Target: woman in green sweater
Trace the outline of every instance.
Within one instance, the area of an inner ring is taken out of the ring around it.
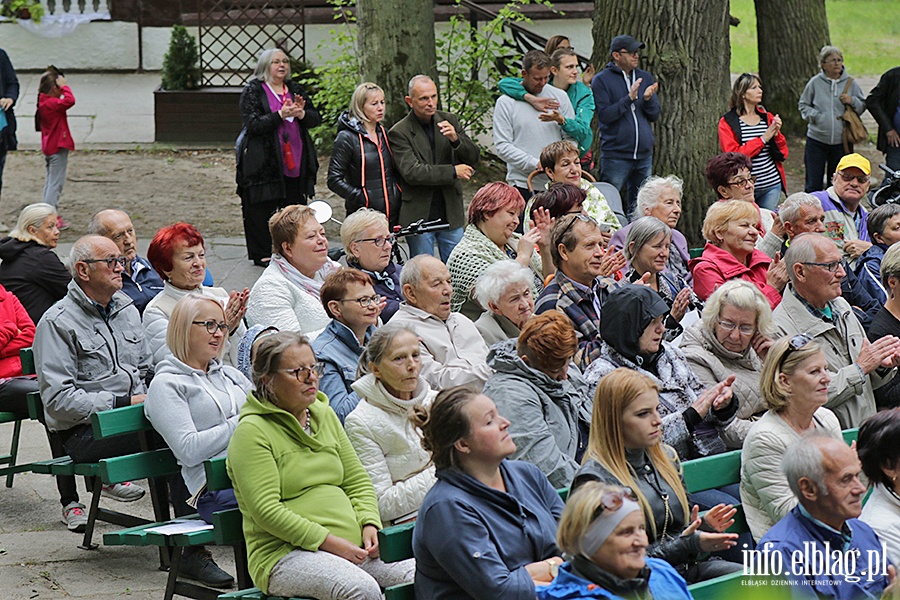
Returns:
[[[374,489],[326,396],[317,390],[322,368],[305,336],[295,332],[279,332],[260,341],[253,364],[253,379],[257,392],[248,396],[229,446],[228,470],[242,514],[250,573],[255,585],[268,594],[291,597],[312,597],[322,600],[381,600],[381,588],[413,581],[414,560],[385,564],[379,558],[377,532],[381,525]]]

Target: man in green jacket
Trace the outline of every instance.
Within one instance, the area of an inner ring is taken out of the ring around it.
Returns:
[[[438,96],[436,85],[427,75],[417,75],[410,80],[408,95],[404,98],[412,110],[390,130],[389,137],[396,166],[403,181],[400,223],[404,226],[420,219],[431,220],[439,219],[449,224],[451,229],[432,233],[407,237],[411,256],[422,254],[433,254],[435,241],[437,241],[441,259],[446,263],[453,249],[462,237],[465,223],[461,180],[469,180],[480,158],[479,149],[464,132],[456,116],[451,113],[437,110]]]

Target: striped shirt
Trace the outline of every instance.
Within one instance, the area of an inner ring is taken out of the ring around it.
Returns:
[[[781,178],[767,144],[756,156],[751,158],[752,164],[751,173],[756,176],[755,189],[759,190],[781,185]],[[745,142],[755,137],[762,137],[765,133],[768,127],[766,120],[761,118],[757,125],[748,125],[741,119],[739,120],[741,129],[741,140]]]

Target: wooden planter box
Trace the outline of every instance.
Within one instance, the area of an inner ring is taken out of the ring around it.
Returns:
[[[224,87],[210,87],[197,90],[164,90],[158,87],[154,92],[155,141],[167,143],[217,143],[233,145],[241,129],[242,125],[239,109],[239,100],[242,88]]]

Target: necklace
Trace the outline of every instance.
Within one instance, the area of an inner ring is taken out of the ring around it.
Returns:
[[[305,411],[305,415],[306,417],[305,422],[302,426],[307,435],[311,435],[311,416],[308,407]]]
[[[648,462],[643,466],[643,478],[664,502],[664,521],[661,533],[660,532],[656,539],[666,539],[667,534],[667,530],[671,520],[671,511],[669,501],[669,494],[663,491],[662,486],[659,481],[658,474],[649,459],[645,454],[645,458]]]

